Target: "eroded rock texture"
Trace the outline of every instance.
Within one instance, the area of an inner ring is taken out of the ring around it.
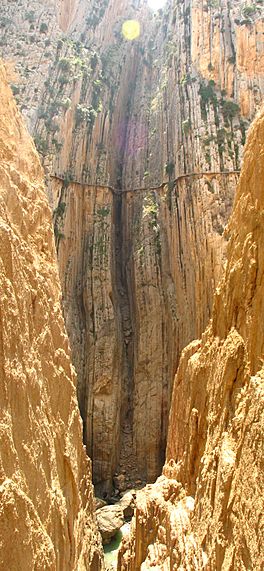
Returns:
[[[91,483],[91,462],[87,459],[82,443],[82,430],[76,396],[76,376],[71,364],[69,346],[61,310],[61,294],[51,221],[51,215],[44,189],[43,173],[36,151],[25,129],[6,81],[4,69],[0,64],[0,235],[0,279],[1,287],[0,310],[0,498],[0,569],[12,571],[53,570],[103,570],[101,545],[95,521],[93,489]]]
[[[52,202],[65,316],[78,378],[78,393],[85,431],[85,441],[93,459],[95,483],[102,492],[111,490],[113,472],[125,469],[132,479],[154,480],[160,472],[164,459],[171,386],[182,348],[192,339],[199,337],[207,324],[212,304],[212,292],[218,280],[225,246],[223,232],[231,208],[247,127],[260,103],[263,92],[263,35],[262,6],[258,2],[252,10],[245,10],[244,2],[189,2],[169,2],[163,12],[152,13],[143,1],[133,5],[126,1],[61,2],[61,12],[52,0],[46,15],[40,2],[34,0],[31,16],[14,14],[16,2],[4,2],[4,15],[13,22],[5,27],[3,51],[10,58],[19,59],[22,82],[14,85],[16,96],[24,108],[46,169],[50,198]],[[141,26],[140,37],[132,42],[124,38],[121,27],[126,19],[136,19]],[[13,37],[21,45],[17,56]],[[39,66],[35,61],[46,62],[49,68]]]
[[[263,356],[264,352],[263,316],[264,264],[264,241],[263,228],[264,206],[263,184],[264,178],[264,109],[250,130],[244,157],[244,164],[228,229],[227,263],[220,284],[215,293],[212,318],[200,341],[194,341],[184,349],[174,384],[165,464],[162,475],[153,486],[149,485],[137,497],[137,507],[130,539],[124,542],[119,557],[119,570],[157,569],[216,570],[261,570],[263,566],[263,542],[264,518],[263,514],[264,480],[263,472],[264,384]]]

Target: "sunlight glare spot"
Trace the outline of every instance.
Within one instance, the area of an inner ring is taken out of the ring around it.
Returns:
[[[128,40],[133,40],[139,37],[140,33],[140,25],[138,21],[136,20],[127,20],[123,23],[122,28],[122,33],[125,39]]]
[[[166,0],[147,0],[147,1],[149,8],[153,10],[154,11],[158,11],[158,10],[163,8],[166,2]]]

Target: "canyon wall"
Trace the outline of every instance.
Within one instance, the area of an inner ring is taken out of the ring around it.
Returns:
[[[0,312],[0,389],[1,399],[0,442],[0,491],[1,499],[0,522],[0,569],[12,571],[52,570],[71,571],[104,569],[101,542],[95,521],[93,488],[91,482],[91,461],[87,458],[82,442],[82,427],[76,397],[76,375],[71,364],[69,345],[61,309],[61,295],[50,209],[44,188],[43,173],[36,150],[24,126],[6,81],[4,68],[0,63],[0,105],[1,109],[0,130],[0,275],[1,289]]]
[[[218,281],[225,251],[224,228],[229,216],[239,172],[246,130],[263,96],[263,9],[260,1],[249,11],[241,1],[205,2],[200,0],[169,3],[155,14],[142,2],[135,3],[98,0],[60,3],[50,1],[48,13],[44,15],[41,3],[35,0],[31,16],[13,16],[16,3],[4,1],[3,17],[11,19],[12,25],[5,25],[2,47],[5,56],[18,62],[21,80],[14,83],[13,88],[27,118],[45,167],[49,197],[54,209],[54,222],[66,324],[78,377],[78,399],[84,423],[84,438],[93,461],[95,483],[101,492],[111,490],[113,473],[126,470],[128,480],[155,480],[163,465],[172,382],[183,347],[202,333],[211,314],[212,293]],[[139,36],[130,42],[124,34],[123,23],[135,19]],[[17,52],[13,47],[17,39],[20,46]]]
[[[166,459],[162,475],[154,485],[149,485],[138,494],[136,512],[131,528],[131,536],[124,541],[119,556],[119,570],[126,571],[154,569],[219,570],[261,570],[263,566],[263,540],[264,518],[263,514],[264,480],[263,474],[264,382],[264,369],[263,365],[264,343],[263,327],[264,251],[263,223],[264,211],[263,183],[264,179],[264,108],[250,128],[243,166],[228,231],[227,264],[214,296],[212,318],[201,339],[190,344],[183,351],[174,384],[170,414]]]

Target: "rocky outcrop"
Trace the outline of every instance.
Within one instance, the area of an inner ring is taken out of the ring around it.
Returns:
[[[91,481],[91,462],[86,456],[82,441],[82,428],[76,398],[76,376],[70,361],[70,352],[61,310],[61,293],[57,269],[50,211],[44,189],[42,169],[35,149],[25,129],[6,82],[2,63],[0,69],[0,105],[1,109],[0,130],[0,274],[1,289],[0,310],[0,391],[1,395],[0,446],[0,492],[1,496],[0,527],[1,544],[0,557],[0,569],[13,571],[52,570],[103,570],[101,545],[94,515],[94,499]]]
[[[95,482],[99,493],[111,491],[113,474],[126,470],[126,480],[155,480],[163,466],[172,383],[182,347],[202,334],[210,316],[213,290],[218,280],[225,249],[223,231],[230,212],[247,128],[263,95],[263,59],[260,40],[263,29],[260,3],[252,10],[245,10],[244,2],[188,2],[167,3],[165,9],[154,14],[142,3],[92,1],[88,7],[81,1],[61,3],[61,17],[54,2],[50,2],[46,34],[34,33],[31,56],[19,56],[23,87],[15,82],[14,88],[28,118],[46,169],[50,199],[54,209],[54,220],[65,317],[78,377],[78,397],[84,424],[84,438],[93,461]],[[27,90],[32,94],[32,72],[36,49],[45,55],[47,39],[50,43],[48,78],[36,71],[38,90],[34,95],[34,105],[25,99]],[[19,15],[14,15],[10,42],[9,26],[5,26],[3,52],[16,60],[14,40],[23,28],[32,35],[27,19],[17,22]],[[140,25],[140,35],[133,43],[124,38],[122,27],[126,19],[136,19]],[[34,0],[34,16],[37,22],[44,16],[41,4]],[[4,15],[10,17],[14,11],[14,2],[4,2]],[[19,42],[29,41],[27,33]]]
[[[174,385],[170,415],[166,460],[162,475],[153,486],[148,486],[138,494],[136,511],[130,538],[124,540],[119,556],[119,570],[158,569],[222,570],[261,569],[263,565],[263,493],[264,489],[262,436],[263,432],[264,377],[263,358],[264,340],[262,324],[263,316],[264,263],[263,250],[264,242],[262,229],[264,212],[263,184],[264,176],[264,109],[251,127],[244,157],[244,164],[228,229],[227,263],[219,286],[216,290],[211,321],[200,341],[192,342],[183,352]]]

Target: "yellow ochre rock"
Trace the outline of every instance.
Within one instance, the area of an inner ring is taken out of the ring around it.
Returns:
[[[263,516],[264,478],[263,472],[264,378],[263,356],[264,342],[263,318],[264,310],[264,236],[263,232],[264,210],[264,108],[251,126],[245,151],[243,167],[228,231],[227,263],[221,281],[215,293],[212,319],[200,341],[195,341],[183,350],[174,385],[170,415],[166,459],[163,474],[154,485],[148,486],[138,494],[136,512],[131,528],[131,535],[123,541],[119,555],[119,570],[128,571],[153,569],[160,570],[175,569],[218,571],[262,569],[264,559]]]
[[[50,210],[44,190],[43,174],[37,154],[24,126],[6,81],[4,67],[0,62],[0,285],[1,289],[0,306],[0,559],[0,571],[88,570],[96,571],[103,568],[101,546],[94,516],[94,499],[91,481],[91,467],[82,444],[82,428],[76,399],[75,374],[71,364],[69,347],[61,310],[61,294],[56,262]]]

